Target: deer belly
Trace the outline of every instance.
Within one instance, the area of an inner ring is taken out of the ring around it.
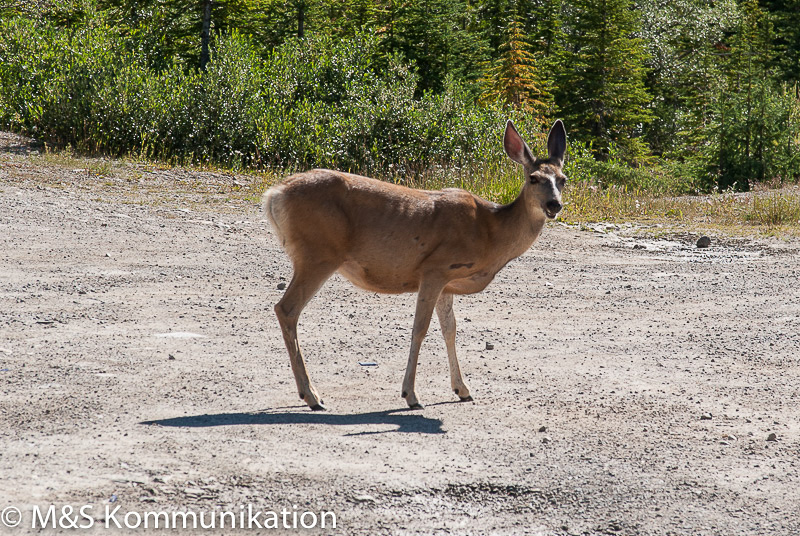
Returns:
[[[351,260],[342,264],[337,271],[355,286],[369,291],[381,293],[396,293],[417,292],[419,285],[418,278],[412,274],[408,274],[396,267],[386,267],[364,266]]]

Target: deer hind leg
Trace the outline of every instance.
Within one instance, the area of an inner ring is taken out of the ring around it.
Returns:
[[[426,335],[435,306],[444,285],[422,281],[418,293],[414,322],[413,326],[411,347],[406,371],[402,386],[402,395],[411,409],[421,409],[422,405],[418,401],[415,390],[415,379],[420,347]]]
[[[301,313],[303,309],[324,283],[334,272],[337,267],[332,265],[319,265],[311,267],[295,265],[295,271],[291,281],[283,297],[275,306],[275,312],[280,324],[300,398],[304,400],[313,411],[325,410],[323,402],[309,378],[297,337],[297,324]]]
[[[436,304],[436,310],[444,338],[447,350],[451,380],[451,386],[455,394],[459,396],[461,401],[471,401],[473,400],[468,387],[464,380],[461,372],[456,354],[456,348],[455,344],[456,334],[456,323],[453,308],[453,295],[444,293],[439,298]]]

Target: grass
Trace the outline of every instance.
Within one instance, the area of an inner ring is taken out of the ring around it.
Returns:
[[[559,218],[566,223],[581,223],[596,222],[677,225],[716,230],[730,234],[754,234],[800,236],[800,189],[797,185],[780,187],[743,194],[716,194],[700,196],[659,196],[643,189],[621,186],[600,187],[593,182],[569,182],[564,194],[564,209]],[[128,191],[142,199],[147,198],[158,204],[174,202],[174,194],[190,194],[204,198],[203,203],[258,204],[263,191],[290,173],[279,170],[252,172],[237,172],[208,165],[175,167],[162,163],[129,158],[123,159],[99,158],[77,155],[69,148],[57,151],[48,148],[43,153],[26,156],[31,165],[73,170],[85,170],[87,174],[79,176],[82,187]],[[409,182],[391,176],[385,179],[424,189],[462,188],[495,202],[508,203],[518,195],[522,185],[522,174],[518,166],[510,162],[501,162],[466,168],[432,168]],[[171,181],[157,180],[149,173],[179,169]],[[208,172],[214,177],[199,177]],[[159,196],[166,197],[161,201],[155,201]]]
[[[571,182],[563,194],[565,207],[559,218],[566,223],[609,222],[657,223],[668,225],[688,225],[699,228],[712,228],[735,234],[758,232],[773,235],[783,234],[800,235],[800,187],[782,187],[743,194],[716,194],[697,196],[681,196],[655,195],[647,190],[623,186],[602,187],[590,182]],[[408,186],[435,190],[454,186],[463,188],[489,200],[506,204],[518,196],[522,183],[522,176],[518,166],[504,163],[474,169],[432,170]]]
[[[406,183],[409,187],[431,190],[437,190],[445,188],[462,188],[491,201],[505,204],[514,200],[518,195],[522,186],[522,172],[517,164],[505,163],[489,163],[480,167],[476,166],[471,166],[467,168],[435,168],[424,173],[417,179]]]
[[[564,221],[571,223],[598,221],[617,222],[636,222],[689,225],[696,227],[712,227],[734,233],[757,231],[766,234],[800,234],[800,188],[796,186],[785,186],[776,190],[758,191],[745,194],[715,194],[699,196],[655,196],[645,191],[613,186],[601,189],[591,184],[583,183],[571,185],[565,193],[565,209],[561,216]]]
[[[766,196],[758,196],[753,198],[748,209],[743,215],[746,221],[756,224],[764,225],[768,227],[791,226],[797,226],[800,222],[800,196],[795,192],[788,194],[777,193],[773,192]]]

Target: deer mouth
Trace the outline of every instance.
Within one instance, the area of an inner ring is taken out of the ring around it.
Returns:
[[[560,202],[555,200],[551,200],[541,206],[546,215],[550,219],[554,219],[560,213],[563,208],[563,204]]]

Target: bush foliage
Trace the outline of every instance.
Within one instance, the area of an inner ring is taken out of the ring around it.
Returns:
[[[475,107],[461,85],[449,79],[443,92],[415,97],[418,77],[399,57],[389,58],[387,70],[377,73],[370,64],[376,42],[367,35],[341,41],[322,36],[289,40],[262,59],[244,36],[235,33],[219,37],[206,71],[190,69],[178,62],[158,72],[128,50],[111,28],[100,22],[68,32],[20,18],[4,22],[0,74],[0,122],[54,143],[69,144],[86,151],[97,151],[236,166],[293,168],[326,167],[383,175],[414,176],[434,166],[466,166],[483,159],[500,157],[502,125],[507,113],[498,106]]]
[[[520,2],[514,7],[458,0],[412,1],[403,9],[368,1],[359,4],[313,1],[307,33],[294,36],[292,26],[300,14],[288,3],[215,1],[210,60],[199,70],[192,39],[202,3],[174,0],[152,3],[135,0],[53,0],[35,8],[0,8],[0,126],[83,151],[128,154],[171,161],[288,170],[328,167],[418,184],[455,184],[470,187],[469,176],[500,201],[514,192],[519,170],[503,157],[501,140],[505,119],[512,118],[531,145],[543,149],[542,125],[564,115],[571,138],[566,171],[574,181],[668,194],[750,188],[753,182],[792,182],[800,178],[800,102],[797,87],[777,59],[772,21],[755,0],[728,1],[703,8],[698,16],[679,17],[695,0],[681,0],[680,6],[665,10],[646,0]],[[343,19],[360,23],[337,26]]]

